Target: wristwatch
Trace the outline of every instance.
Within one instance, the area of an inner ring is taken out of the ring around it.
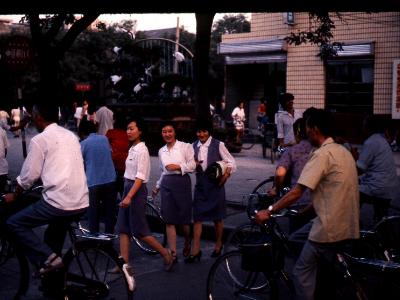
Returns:
[[[273,210],[273,206],[271,205],[268,207],[268,211],[272,214]]]

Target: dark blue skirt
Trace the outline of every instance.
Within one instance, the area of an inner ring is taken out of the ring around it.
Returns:
[[[145,183],[143,183],[133,198],[131,204],[126,208],[119,208],[116,227],[117,232],[135,236],[136,237],[141,237],[150,236],[151,234],[146,218],[145,212],[145,208],[147,196],[147,188]],[[124,198],[132,187],[135,181],[124,178],[124,191],[122,199]]]
[[[192,201],[191,180],[189,174],[181,175],[178,174],[174,175],[169,175],[163,176],[162,181],[160,185],[161,203],[161,214],[167,224],[190,224],[192,217]]]
[[[194,221],[220,221],[226,217],[225,186],[219,186],[214,182],[207,177],[204,172],[197,172],[196,175],[196,182],[194,194],[193,213],[193,217]]]

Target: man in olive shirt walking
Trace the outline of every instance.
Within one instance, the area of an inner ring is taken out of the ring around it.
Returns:
[[[296,281],[296,291],[299,299],[313,299],[316,287],[317,263],[321,257],[331,257],[343,243],[349,240],[359,238],[359,203],[358,180],[355,162],[349,151],[341,145],[335,143],[331,136],[331,128],[332,120],[328,112],[322,110],[318,110],[307,119],[307,133],[311,144],[317,148],[311,155],[302,172],[296,186],[276,203],[265,210],[260,211],[255,218],[259,223],[264,222],[270,217],[272,213],[280,210],[296,202],[308,187],[311,191],[311,199],[317,216],[314,220],[307,240],[294,268],[294,274]]]

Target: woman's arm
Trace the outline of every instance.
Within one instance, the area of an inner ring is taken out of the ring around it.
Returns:
[[[122,208],[126,208],[131,204],[132,200],[132,199],[140,188],[143,182],[143,180],[139,178],[136,177],[133,185],[125,197],[121,202],[120,205]]]

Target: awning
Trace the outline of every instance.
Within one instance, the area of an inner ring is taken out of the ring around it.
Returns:
[[[350,44],[352,45],[347,44],[343,44],[342,47],[343,50],[340,50],[339,47],[336,47],[338,57],[360,56],[370,56],[374,55],[374,47],[373,43],[365,43],[361,44]]]
[[[228,65],[252,64],[272,63],[277,62],[286,62],[287,58],[286,53],[281,53],[283,54],[277,54],[251,55],[229,56],[225,56],[225,64]]]
[[[286,51],[286,47],[287,43],[282,39],[275,40],[255,40],[242,42],[226,43],[218,43],[218,53],[223,55],[230,54],[256,53],[259,52],[273,52]]]

